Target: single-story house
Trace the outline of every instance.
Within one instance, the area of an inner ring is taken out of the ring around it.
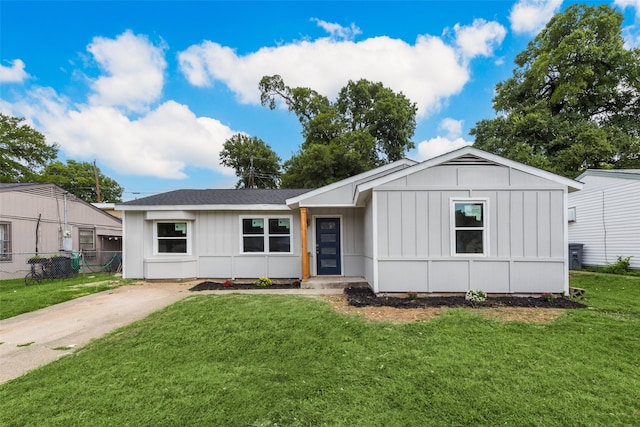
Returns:
[[[125,278],[167,279],[204,278],[300,278],[304,281],[313,276],[352,276],[364,278],[374,292],[413,292],[446,293],[480,289],[493,293],[568,293],[567,214],[567,194],[582,187],[578,182],[470,147],[466,147],[420,163],[404,159],[314,190],[258,189],[230,190],[179,190],[126,202],[115,207],[123,211],[124,237],[123,260]]]
[[[569,243],[582,244],[582,264],[590,266],[603,266],[617,262],[618,257],[626,258],[631,255],[630,268],[640,269],[640,169],[601,170],[589,169],[575,179],[584,183],[583,191],[569,194]]]
[[[0,279],[23,277],[29,269],[27,260],[36,254],[40,256],[63,255],[75,252],[84,252],[92,256],[105,251],[116,252],[122,249],[122,221],[118,218],[108,214],[54,184],[48,183],[0,183]]]

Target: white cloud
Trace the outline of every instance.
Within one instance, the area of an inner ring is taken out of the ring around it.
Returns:
[[[420,142],[417,147],[417,160],[421,161],[436,157],[459,148],[473,144],[473,141],[466,141],[462,136],[462,128],[463,122],[449,118],[445,118],[440,123],[438,127],[441,131],[444,131],[445,136],[438,136],[425,141]]]
[[[265,47],[246,55],[239,55],[231,48],[209,41],[190,47],[178,55],[181,70],[191,84],[203,87],[219,80],[235,93],[239,102],[259,104],[258,83],[263,76],[279,74],[289,87],[309,87],[330,98],[335,97],[348,80],[366,79],[383,84],[397,92],[402,92],[418,105],[418,115],[422,117],[439,108],[442,101],[460,92],[469,79],[469,60],[479,55],[491,55],[494,48],[502,42],[504,28],[494,22],[477,21],[471,26],[455,26],[465,57],[461,58],[456,47],[445,44],[442,39],[428,35],[420,35],[414,44],[384,36],[366,39],[362,41],[337,41],[331,38],[322,38],[312,41],[298,41],[276,47]],[[471,36],[478,37],[481,42],[473,43],[467,39]]]
[[[162,178],[179,179],[186,177],[185,168],[191,166],[208,169],[231,175],[233,171],[219,165],[219,154],[225,140],[232,136],[235,132],[218,121],[210,118],[198,117],[185,106],[172,101],[165,102],[144,116],[133,120],[111,106],[85,105],[76,110],[64,99],[60,97],[51,89],[42,88],[29,93],[30,97],[12,106],[11,113],[27,117],[38,124],[37,128],[44,133],[49,143],[56,142],[68,157],[76,159],[99,159],[100,163],[108,166],[119,173]],[[8,106],[2,104],[3,111]]]
[[[87,48],[105,75],[101,76],[92,82],[92,86],[95,93],[89,98],[89,102],[93,105],[121,106],[130,111],[145,111],[150,104],[158,100],[161,95],[164,82],[163,73],[167,65],[164,56],[164,47],[154,45],[144,36],[134,34],[129,30],[113,39],[96,37]]]
[[[614,0],[614,4],[619,7],[623,9],[627,7],[635,8],[636,10],[636,17],[640,19],[640,0]]]
[[[7,66],[0,64],[0,83],[21,83],[29,77],[25,70],[25,65],[23,61],[19,59],[14,59],[16,60],[11,61],[11,65]]]
[[[625,43],[624,47],[627,49],[640,48],[640,27],[632,25],[623,28],[622,33]]]
[[[538,33],[559,10],[563,0],[520,0],[512,9],[509,17],[512,30],[516,33],[523,33],[533,35]]]
[[[330,36],[336,39],[347,40],[352,40],[358,35],[363,32],[353,23],[348,27],[344,27],[336,23],[332,23],[314,18],[312,18],[312,21],[316,22],[318,25],[320,27],[330,34]]]
[[[462,26],[457,23],[454,27],[454,31],[456,35],[456,43],[460,48],[463,58],[470,59],[479,56],[492,56],[495,48],[501,44],[505,37],[506,33],[506,29],[496,21],[488,22],[482,19],[474,19],[472,26]]]
[[[56,93],[52,88],[34,87],[12,102],[0,100],[0,111],[16,116],[24,117],[46,136],[48,143],[57,143],[67,156],[78,160],[94,159],[122,174],[178,179],[186,178],[186,167],[204,168],[232,176],[233,171],[220,165],[219,154],[225,141],[236,132],[214,119],[196,116],[188,107],[173,101],[168,101],[156,106],[151,105],[161,96],[165,63],[163,50],[149,43],[145,38],[126,32],[115,39],[95,38],[88,50],[109,75],[93,81],[87,104],[75,103]],[[136,119],[128,118],[127,112],[144,109]]]

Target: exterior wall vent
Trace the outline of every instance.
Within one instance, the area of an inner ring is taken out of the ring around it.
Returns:
[[[485,166],[489,165],[494,166],[499,166],[497,163],[480,158],[470,154],[461,156],[442,164],[449,166],[465,166],[469,165],[480,166]]]

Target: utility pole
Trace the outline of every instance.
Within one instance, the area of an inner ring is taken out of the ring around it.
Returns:
[[[251,156],[250,159],[250,188],[255,188],[254,177],[254,171],[253,160],[253,156]]]
[[[93,163],[94,172],[95,182],[97,197],[97,202],[100,203],[101,203],[101,195],[99,181],[98,177],[98,173],[95,159]]]

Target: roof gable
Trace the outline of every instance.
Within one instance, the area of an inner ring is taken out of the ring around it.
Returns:
[[[331,192],[349,193],[349,199],[347,204],[351,205],[355,187],[361,183],[405,169],[419,163],[406,157],[395,162],[389,163],[368,171],[344,179],[289,199],[285,202],[291,207],[297,207],[312,199],[321,200],[327,198]]]
[[[582,184],[576,181],[533,167],[511,160],[474,148],[469,145],[415,165],[409,168],[362,184],[358,186],[358,193],[365,192],[373,188],[402,177],[434,166],[451,165],[457,166],[464,165],[483,165],[504,166],[513,169],[566,186],[571,190],[578,190],[582,188]],[[359,198],[359,193],[355,197]]]

